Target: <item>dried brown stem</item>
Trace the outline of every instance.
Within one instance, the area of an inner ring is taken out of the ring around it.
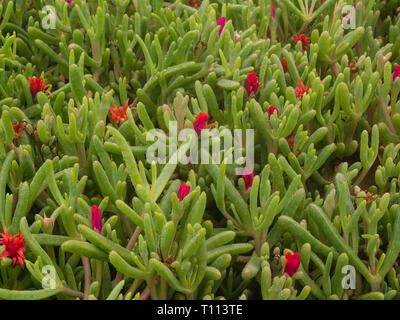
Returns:
[[[91,276],[90,263],[88,258],[82,256],[81,258],[84,268],[85,283],[84,294],[84,299],[87,300],[88,298],[91,282]]]

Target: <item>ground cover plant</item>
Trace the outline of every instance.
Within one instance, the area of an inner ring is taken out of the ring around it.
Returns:
[[[0,272],[0,299],[264,299],[299,300],[354,299],[391,300],[400,298],[400,205],[400,98],[400,12],[397,0],[170,0],[53,0],[0,0]],[[217,164],[182,160],[191,146],[185,138],[173,140],[169,133],[192,128],[191,142],[201,140],[205,131],[240,131],[254,149],[254,167],[237,174],[244,165],[230,160],[234,151],[245,158],[246,148],[223,149],[219,142],[228,140],[217,135],[210,140],[221,159]],[[147,138],[156,128],[167,135],[158,139],[168,146],[166,157],[176,156],[181,161],[148,161],[155,141]],[[246,132],[253,132],[253,139],[247,138]]]

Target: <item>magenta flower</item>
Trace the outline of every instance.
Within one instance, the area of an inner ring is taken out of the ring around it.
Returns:
[[[400,77],[400,65],[397,65],[395,68],[393,76],[393,80],[394,82],[396,78],[399,77]]]
[[[181,185],[180,186],[178,192],[178,197],[180,202],[189,194],[190,190],[190,186],[185,183]]]
[[[67,0],[67,1],[70,5],[72,2],[72,0]]]
[[[245,184],[246,191],[248,191],[251,187],[253,183],[253,171],[250,171],[246,169],[242,177],[245,183]]]
[[[221,26],[220,27],[220,29],[218,33],[220,35],[222,32],[225,25],[226,19],[225,17],[221,17],[219,20],[217,25]]]
[[[93,230],[97,230],[100,234],[102,230],[101,213],[99,209],[96,205],[93,205],[92,208],[91,216],[92,220],[92,228]]]
[[[300,254],[297,252],[296,251],[293,255],[289,252],[287,252],[287,254],[285,256],[285,264],[284,273],[288,274],[291,278],[295,272],[296,273],[299,268],[300,264],[300,260],[299,258]]]

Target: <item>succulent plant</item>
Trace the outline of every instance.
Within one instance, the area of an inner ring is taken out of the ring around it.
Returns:
[[[85,1],[2,0],[0,6],[0,226],[0,299],[216,299],[302,300],[307,299],[399,299],[400,207],[400,97],[400,15],[395,1],[371,0],[255,0],[216,1],[212,0],[145,0]],[[183,161],[195,141],[202,141],[207,128],[216,133],[233,130],[253,132],[254,167],[238,176],[236,170],[244,165],[229,161],[234,153],[244,158],[246,151],[235,146],[227,151],[220,145],[228,139],[217,134],[210,139],[220,158],[219,163]],[[180,161],[147,161],[155,142],[147,137],[155,132],[165,132],[157,138],[168,147],[166,157]],[[347,28],[343,15],[349,7],[355,27]],[[184,134],[175,140],[172,133],[186,130],[195,130],[194,136]]]

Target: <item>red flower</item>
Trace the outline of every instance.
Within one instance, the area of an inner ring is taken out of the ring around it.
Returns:
[[[285,256],[285,264],[284,273],[287,273],[291,278],[293,274],[296,273],[299,268],[300,264],[300,260],[299,258],[300,254],[297,252],[294,254],[292,255],[289,251]]]
[[[311,87],[312,86],[307,86],[306,88],[300,78],[299,81],[300,84],[295,88],[296,97],[298,98],[302,98],[304,94],[308,94],[308,92]]]
[[[399,77],[400,77],[400,65],[397,65],[395,68],[395,70],[393,76],[393,80],[394,82],[396,78]]]
[[[218,33],[220,35],[222,32],[225,25],[226,19],[225,17],[221,17],[219,20],[217,25],[221,26],[220,27],[220,29]]]
[[[194,130],[196,131],[197,135],[200,135],[202,129],[208,128],[217,124],[217,122],[212,123],[207,125],[207,123],[210,117],[206,112],[200,112],[196,117],[193,123]]]
[[[267,111],[268,115],[268,120],[270,120],[270,118],[276,110],[277,116],[278,118],[279,116],[279,112],[277,108],[272,105],[270,105]]]
[[[288,71],[288,67],[287,62],[285,58],[284,57],[281,61],[282,66],[285,73],[289,72]]]
[[[271,38],[271,34],[270,29],[268,26],[266,37],[269,38]]]
[[[308,48],[310,40],[311,40],[310,37],[307,37],[303,34],[299,34],[301,35],[295,35],[294,37],[294,41],[296,45],[299,41],[303,44],[302,45],[303,50],[306,50]]]
[[[290,136],[286,138],[286,140],[291,150],[292,149],[293,149],[294,138],[293,134],[291,135]]]
[[[101,214],[100,209],[95,205],[93,205],[92,208],[91,212],[92,224],[92,228],[93,230],[97,230],[100,234],[102,230]]]
[[[251,96],[252,94],[256,94],[256,93],[258,89],[262,84],[262,83],[260,84],[256,75],[256,72],[253,71],[248,74],[246,82],[246,88],[248,96]]]
[[[0,260],[5,257],[8,257],[12,259],[12,265],[13,269],[18,263],[24,268],[24,263],[23,259],[25,259],[24,253],[25,249],[24,244],[24,239],[21,233],[16,234],[18,235],[11,236],[4,227],[4,233],[0,234],[1,238],[0,239],[0,245],[2,245],[6,248],[0,256]]]
[[[19,139],[21,137],[19,133],[20,131],[25,130],[26,126],[24,123],[20,123],[12,122],[12,124],[14,131],[14,136],[13,141],[15,141]]]
[[[253,171],[250,171],[246,169],[242,177],[245,183],[245,184],[246,191],[248,191],[251,187],[253,183]]]
[[[118,125],[120,125],[119,124],[122,118],[125,122],[126,121],[128,120],[127,113],[127,109],[130,108],[131,110],[133,109],[137,109],[134,107],[132,107],[133,104],[128,105],[129,99],[129,97],[126,101],[124,106],[117,107],[116,103],[113,107],[110,107],[110,120]],[[132,115],[134,116],[133,111],[132,111]]]
[[[38,92],[44,92],[49,93],[53,98],[53,96],[49,90],[46,90],[47,88],[51,86],[51,85],[44,81],[41,77],[32,77],[34,78],[29,77],[29,83],[32,96],[34,97],[36,96]]]
[[[274,18],[275,18],[275,6],[273,1],[271,1],[271,17]]]
[[[180,202],[189,194],[190,190],[190,186],[185,183],[181,185],[180,186],[178,192],[178,197]]]

